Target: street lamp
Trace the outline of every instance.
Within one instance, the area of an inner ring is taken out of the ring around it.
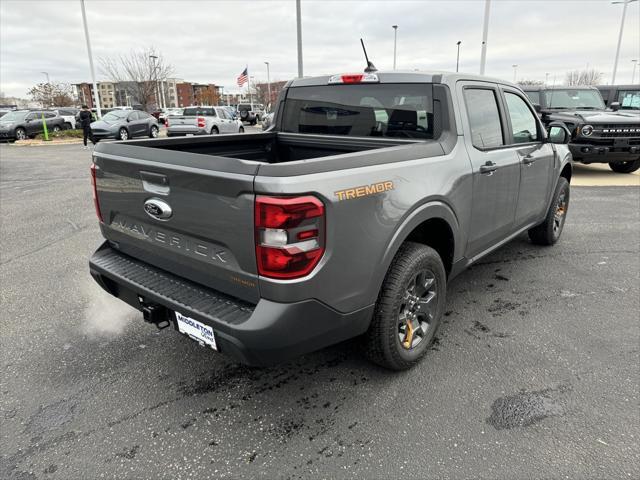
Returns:
[[[635,74],[636,68],[638,61],[637,59],[634,59],[630,61],[633,63],[633,67],[631,80],[631,84],[633,84],[635,79]]]
[[[272,102],[271,88],[270,79],[270,63],[267,61],[263,62],[266,64],[267,72],[268,92],[268,104],[270,105]]]
[[[40,72],[45,75],[47,80],[47,100],[48,106],[52,106],[51,103],[52,98],[51,97],[51,89],[49,73],[47,72]]]
[[[485,71],[486,59],[487,46],[488,32],[489,21],[490,9],[490,0],[485,0],[485,7],[483,28],[483,32],[481,52],[480,71],[480,75],[484,75]]]
[[[392,27],[394,30],[394,44],[393,63],[393,70],[396,70],[396,65],[397,45],[397,33],[398,25],[393,25]]]
[[[621,1],[614,1],[610,3],[615,4],[623,4],[623,9],[620,27],[617,45],[611,82],[612,86],[615,82],[620,51],[626,12],[628,4],[638,0],[623,0]]]
[[[89,34],[86,16],[84,0],[81,0],[81,9],[82,15],[88,54],[89,60],[93,86],[95,99],[95,104],[98,118],[101,118],[101,109],[96,80],[95,79],[95,71],[94,67],[92,54]]]
[[[302,37],[301,14],[301,9],[300,0],[296,0],[296,12],[297,34],[297,46],[298,68],[298,78],[303,78],[303,65],[302,42]]]
[[[545,87],[548,83],[548,80],[550,73],[548,72],[546,73],[545,74]]]
[[[517,73],[518,64],[514,64],[512,65],[514,74],[513,77],[513,82],[516,83]]]
[[[156,105],[161,108],[160,102],[161,103],[160,99],[158,83],[157,67],[156,62],[158,58],[156,55],[149,55],[149,57],[152,61],[153,66],[154,88],[154,94],[156,101]]]
[[[456,43],[457,47],[457,53],[456,68],[456,72],[460,71],[459,70],[459,66],[460,50],[460,46],[462,42],[463,41],[459,41]]]

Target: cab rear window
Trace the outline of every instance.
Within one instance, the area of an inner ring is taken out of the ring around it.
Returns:
[[[433,97],[431,84],[357,84],[355,85],[333,85],[290,88],[287,93],[283,114],[283,131],[295,133],[337,135],[369,137],[388,137],[414,139],[433,139]]]

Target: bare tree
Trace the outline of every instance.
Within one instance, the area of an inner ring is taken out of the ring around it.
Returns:
[[[540,86],[544,85],[544,81],[528,79],[525,79],[518,81],[518,84],[524,86]]]
[[[74,105],[73,91],[71,85],[64,83],[39,83],[30,89],[27,93],[32,99],[33,101],[38,102],[44,107],[51,107],[55,106],[60,107],[66,107]]]
[[[566,73],[565,83],[569,86],[592,85],[597,85],[600,83],[603,76],[603,73],[595,69],[586,69],[582,70],[578,70],[570,71]]]
[[[133,50],[129,54],[116,57],[103,57],[99,59],[102,72],[114,82],[118,84],[116,90],[124,90],[125,96],[130,96],[134,103],[139,103],[145,111],[158,107],[160,100],[160,92],[159,83],[172,75],[174,71],[173,65],[167,63],[161,53],[153,47],[149,47],[138,50]]]

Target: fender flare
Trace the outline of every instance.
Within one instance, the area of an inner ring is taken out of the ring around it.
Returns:
[[[447,223],[452,232],[454,241],[454,248],[453,263],[460,255],[460,250],[463,246],[458,220],[452,208],[441,200],[432,200],[417,207],[406,216],[395,231],[380,261],[380,267],[375,273],[372,282],[376,287],[376,296],[380,289],[384,279],[392,261],[402,244],[413,230],[425,221],[433,219],[441,219]]]

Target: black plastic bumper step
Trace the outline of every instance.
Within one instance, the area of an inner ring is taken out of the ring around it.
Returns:
[[[150,297],[172,309],[180,311],[185,314],[194,313],[210,319],[214,319],[232,325],[236,325],[244,322],[249,318],[255,309],[255,305],[221,293],[182,278],[118,252],[111,248],[105,247],[95,252],[90,261],[91,271],[104,276],[146,297]]]

